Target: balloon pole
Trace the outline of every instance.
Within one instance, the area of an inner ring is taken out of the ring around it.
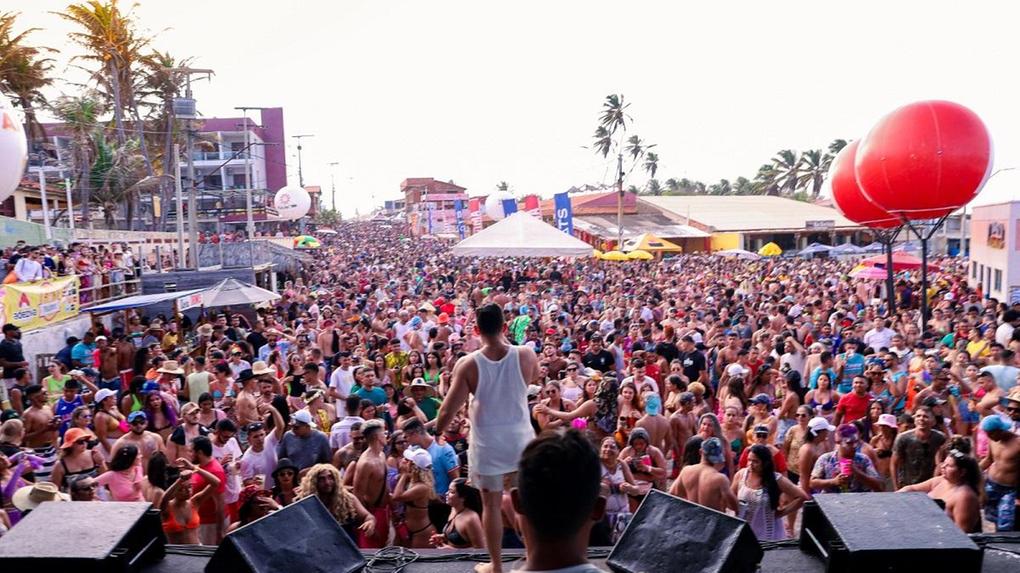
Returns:
[[[930,311],[928,297],[928,243],[931,238],[943,225],[950,214],[947,214],[939,218],[919,221],[913,221],[903,218],[905,224],[917,237],[921,243],[922,258],[921,273],[921,332],[925,333],[930,317]]]
[[[883,245],[886,255],[886,286],[887,308],[887,315],[891,320],[896,311],[896,303],[894,281],[893,242],[903,227],[900,226],[893,229],[882,231],[875,231],[877,240]]]

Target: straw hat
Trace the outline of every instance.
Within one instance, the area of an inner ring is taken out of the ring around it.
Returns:
[[[157,369],[157,373],[165,373],[177,375],[184,375],[184,370],[180,366],[178,362],[174,360],[165,360],[162,365],[161,368]]]
[[[213,333],[213,326],[210,324],[203,324],[196,329],[196,331],[199,336],[211,337]]]
[[[69,496],[60,492],[55,484],[48,482],[42,482],[32,485],[23,487],[17,490],[12,497],[12,502],[15,507],[22,511],[30,510],[34,509],[44,502],[51,501],[69,501]]]
[[[252,364],[252,373],[257,376],[269,374],[275,375],[276,371],[272,368],[268,366],[266,362],[261,360],[257,361]]]

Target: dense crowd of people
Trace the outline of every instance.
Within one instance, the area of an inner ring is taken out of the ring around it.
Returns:
[[[793,537],[800,506],[814,495],[850,492],[926,492],[964,532],[1014,530],[1020,470],[1020,308],[984,296],[980,285],[968,280],[965,260],[943,259],[928,292],[921,292],[917,272],[899,273],[896,311],[889,312],[875,282],[848,278],[852,261],[784,259],[746,261],[694,255],[644,262],[455,258],[441,241],[419,241],[398,225],[362,221],[341,226],[297,277],[284,283],[279,301],[260,309],[237,308],[191,320],[135,314],[109,328],[98,323],[55,356],[47,377],[37,380],[25,361],[16,326],[4,325],[0,359],[6,390],[0,441],[0,492],[6,529],[43,501],[147,500],[160,509],[170,542],[217,544],[226,533],[306,496],[317,496],[361,547],[507,548],[522,547],[528,532],[512,487],[524,474],[524,447],[545,429],[547,443],[583,436],[599,460],[599,519],[584,531],[592,545],[612,545],[647,492],[657,488],[746,520],[761,541]],[[530,466],[531,504],[545,478],[557,492],[559,477]],[[920,325],[919,298],[929,297],[932,320]]]
[[[48,245],[29,245],[24,241],[18,241],[15,245],[0,252],[0,262],[5,271],[4,283],[26,283],[61,276],[78,275],[81,303],[105,299],[138,290],[132,279],[137,278],[139,261],[129,245],[125,243],[97,244],[79,242],[71,243],[64,248]]]

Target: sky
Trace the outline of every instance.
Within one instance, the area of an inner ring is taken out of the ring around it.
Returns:
[[[315,134],[303,144],[304,183],[330,189],[330,162],[339,162],[335,172],[339,208],[347,217],[399,196],[399,182],[408,177],[431,177],[465,186],[472,195],[487,194],[505,180],[517,196],[535,193],[547,197],[576,185],[608,183],[613,176],[608,161],[588,150],[605,95],[621,92],[631,105],[632,131],[657,147],[660,180],[685,177],[710,183],[751,176],[779,150],[823,148],[835,138],[860,139],[881,116],[904,104],[923,99],[949,99],[970,107],[986,121],[995,143],[995,169],[1020,167],[1020,80],[1014,70],[1017,51],[1015,28],[1020,5],[1012,2],[868,1],[834,3],[813,1],[713,2],[580,0],[496,2],[447,0],[409,1],[142,0],[134,12],[141,28],[157,33],[154,46],[180,57],[195,57],[194,67],[215,69],[213,80],[193,85],[200,112],[206,116],[235,116],[234,106],[283,106],[287,134]],[[75,78],[66,61],[78,50],[66,37],[72,26],[51,13],[67,6],[66,0],[10,0],[4,9],[21,11],[21,25],[43,28],[31,39],[57,49],[60,76]],[[1016,198],[1020,178],[993,176],[975,204]],[[294,140],[288,142],[289,182],[298,183]],[[636,170],[626,184],[644,185],[648,175]]]

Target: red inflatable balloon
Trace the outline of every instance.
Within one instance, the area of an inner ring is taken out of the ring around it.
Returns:
[[[897,109],[878,122],[861,142],[855,160],[856,181],[866,197],[873,203],[891,214],[916,219],[941,217],[967,204],[977,195],[990,174],[993,154],[990,136],[983,122],[972,110],[952,102],[935,100],[913,103]]]
[[[856,153],[859,141],[853,141],[842,149],[833,160],[828,175],[831,186],[833,202],[836,208],[843,216],[852,221],[868,227],[881,229],[894,228],[902,222],[896,217],[872,203],[862,192],[856,181],[854,165]]]

